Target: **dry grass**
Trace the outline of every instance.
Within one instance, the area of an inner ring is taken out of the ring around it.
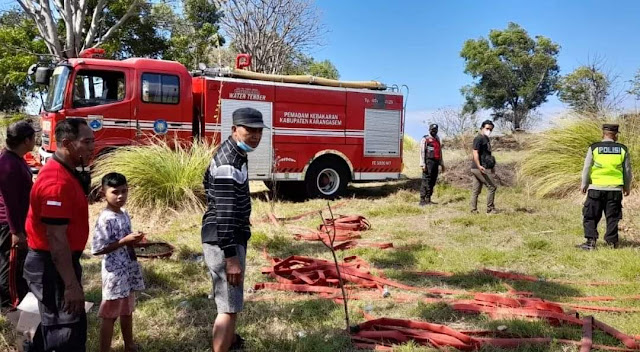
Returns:
[[[94,186],[99,185],[103,176],[114,171],[124,174],[127,178],[130,187],[129,198],[129,204],[136,207],[159,210],[172,209],[186,209],[194,211],[202,211],[204,202],[203,175],[210,162],[214,147],[203,143],[194,143],[188,147],[174,141],[170,143],[156,138],[151,145],[120,147],[100,157],[94,162],[93,177]]]
[[[579,189],[585,155],[589,146],[593,143],[600,141],[602,137],[602,126],[603,120],[578,116],[559,123],[557,127],[544,133],[544,136],[533,141],[526,157],[521,164],[520,170],[523,181],[529,183],[538,196],[565,196]],[[609,122],[620,123],[621,132],[619,141],[625,144],[629,149],[632,165],[639,165],[640,159],[640,117],[632,117],[625,119],[613,119]],[[636,172],[634,179],[638,182],[640,178]]]
[[[572,248],[582,240],[580,198],[556,199],[537,199],[524,187],[498,188],[496,203],[503,213],[491,216],[468,214],[469,190],[443,184],[437,185],[434,198],[440,205],[423,208],[418,207],[418,152],[406,152],[405,172],[411,180],[385,183],[350,186],[347,204],[336,211],[341,214],[364,213],[374,225],[365,235],[366,241],[392,241],[396,249],[388,250],[361,248],[340,252],[340,256],[358,255],[384,271],[390,277],[409,284],[425,287],[445,287],[503,293],[505,289],[500,282],[479,272],[484,267],[518,271],[550,278],[585,280],[637,281],[640,275],[639,244],[635,231],[640,199],[626,199],[624,225],[633,230],[622,232],[623,248],[616,251],[605,248],[588,254]],[[201,261],[200,226],[201,214],[192,212],[155,212],[132,209],[134,228],[150,233],[150,239],[169,241],[177,247],[176,254],[169,260],[142,260],[147,289],[140,297],[134,319],[136,337],[144,351],[208,351],[211,324],[215,315],[215,304],[206,298],[212,286],[206,268]],[[343,331],[342,306],[308,295],[259,291],[246,293],[246,309],[239,320],[239,332],[247,339],[248,351],[351,351],[349,342]],[[446,306],[417,303],[399,303],[382,299],[368,302],[350,301],[351,319],[354,323],[363,321],[360,310],[369,305],[373,315],[427,320],[462,328],[496,329],[498,325],[506,325],[513,336],[546,336],[580,338],[579,328],[554,327],[542,322],[492,321],[485,317],[456,313]],[[262,256],[263,248],[273,256],[304,255],[330,259],[330,254],[321,244],[295,241],[285,227],[277,227],[262,221],[270,207],[265,199],[262,186],[252,182],[254,212],[252,216],[253,234],[249,247],[246,289],[269,278],[260,274],[260,268],[269,264]],[[636,294],[640,284],[597,287],[547,283],[510,282],[516,289],[532,291],[541,297],[562,301],[574,296]],[[97,303],[100,299],[100,258],[83,259],[87,299]],[[595,313],[596,317],[630,334],[640,334],[640,314]],[[325,207],[327,203],[318,199],[299,203],[275,202],[274,207],[277,216],[282,217]],[[437,270],[454,272],[454,277],[442,279],[418,277],[405,273],[411,270]],[[89,351],[97,350],[98,323],[95,309],[90,314]],[[523,347],[520,351],[568,351],[565,346]],[[498,163],[517,162],[521,153],[498,153]],[[301,226],[315,227],[319,221],[316,216],[291,223]],[[7,323],[0,318],[0,332],[9,342],[12,338]],[[465,158],[464,154],[445,150],[445,158],[451,162]],[[398,351],[410,352],[431,350],[411,345],[399,347]],[[640,308],[640,302],[620,301],[614,305]],[[92,222],[103,205],[95,204],[91,206]],[[613,342],[601,335],[596,335],[595,343]],[[122,351],[122,339],[116,337],[116,351]]]

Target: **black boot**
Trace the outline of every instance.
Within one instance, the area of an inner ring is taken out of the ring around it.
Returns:
[[[587,239],[586,242],[577,247],[583,250],[588,250],[588,251],[597,249],[596,248],[596,240],[591,239]]]

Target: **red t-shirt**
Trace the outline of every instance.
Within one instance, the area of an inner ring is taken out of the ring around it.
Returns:
[[[88,201],[80,182],[64,165],[52,158],[40,171],[30,194],[30,206],[26,223],[27,241],[30,249],[50,251],[48,240],[46,233],[46,224],[61,225],[67,224],[67,240],[72,251],[82,251],[85,247],[89,234],[89,224]]]

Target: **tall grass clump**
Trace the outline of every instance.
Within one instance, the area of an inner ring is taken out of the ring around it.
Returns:
[[[15,113],[17,114],[13,114],[4,116],[0,116],[0,127],[4,128],[8,127],[12,123],[24,120],[29,119],[29,116],[25,114],[19,113]]]
[[[213,154],[213,147],[204,143],[195,143],[189,146],[185,146],[178,143],[171,144],[160,140],[155,140],[152,144],[141,146],[135,146],[121,147],[98,158],[94,164],[93,177],[93,185],[98,186],[102,177],[109,172],[119,172],[126,176],[129,186],[129,196],[128,205],[133,207],[155,209],[171,208],[176,210],[183,209],[202,209],[204,202],[203,176]]]
[[[403,149],[406,151],[415,151],[419,148],[418,141],[406,134],[403,137]]]
[[[605,121],[593,118],[583,118],[570,120],[542,133],[532,141],[527,155],[521,164],[519,177],[527,182],[537,196],[565,196],[580,189],[581,175],[588,146],[602,139],[602,125]],[[625,118],[611,119],[605,122],[620,123],[619,141],[627,146],[630,153],[632,165],[639,165],[640,159],[640,116],[629,116]],[[636,173],[634,181],[639,179]]]

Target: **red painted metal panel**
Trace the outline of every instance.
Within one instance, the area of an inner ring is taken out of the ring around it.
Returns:
[[[277,102],[282,102],[304,104],[331,105],[335,105],[342,106],[346,105],[346,89],[330,89],[306,88],[301,85],[301,87],[281,86],[276,85],[275,89]]]

